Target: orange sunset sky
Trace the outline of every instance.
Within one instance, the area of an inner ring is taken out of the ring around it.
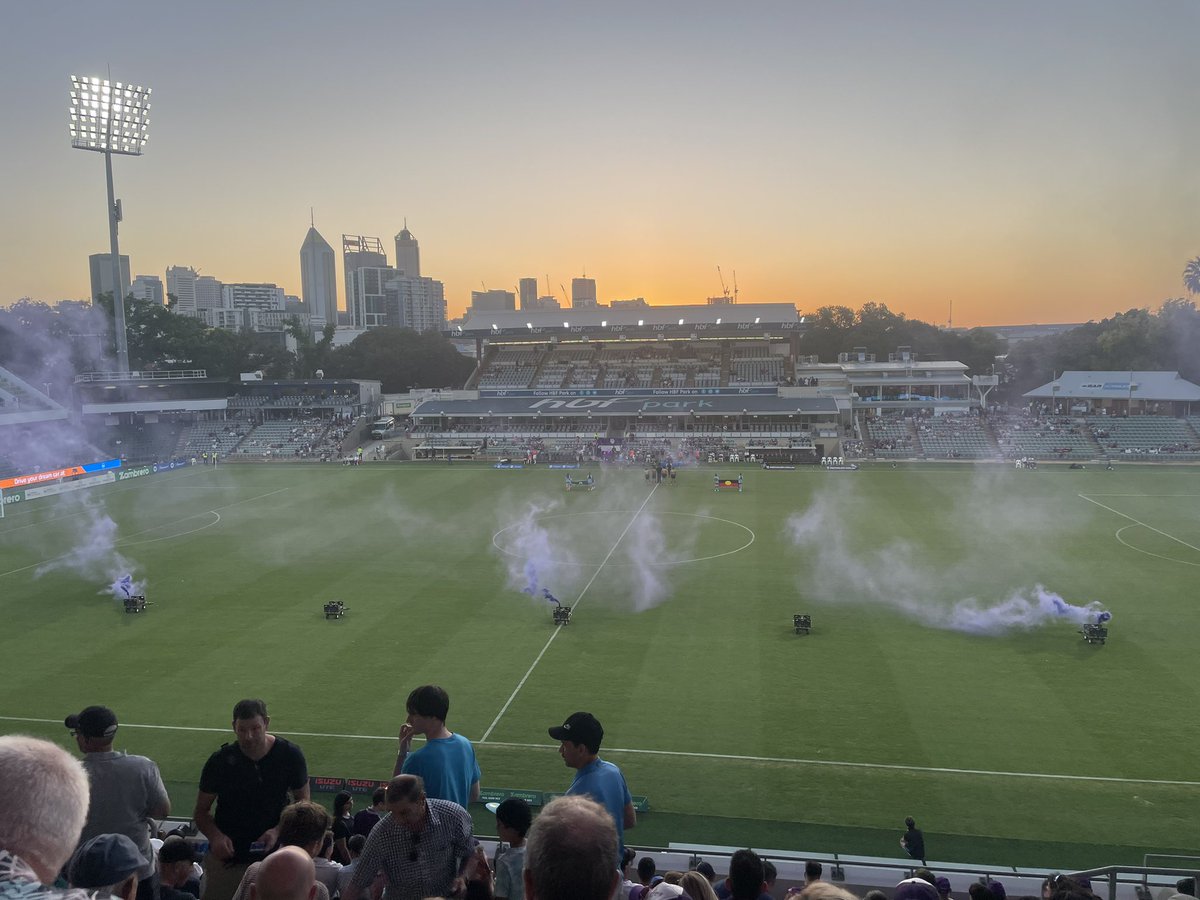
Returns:
[[[597,280],[600,301],[641,296],[653,304],[696,303],[721,292],[718,264],[745,302],[791,302],[803,310],[876,301],[926,321],[963,325],[1085,321],[1182,295],[1181,269],[1200,249],[1200,124],[1195,91],[1200,4],[1192,2],[759,2],[362,2],[349,6],[306,2],[76,3],[18,4],[8,11],[2,36],[5,210],[0,225],[0,304],[27,296],[51,302],[88,295],[87,255],[108,250],[102,156],[70,149],[67,125],[69,75],[94,74],[154,87],[150,142],[143,157],[114,160],[116,187],[125,209],[120,243],[136,275],[188,264],[224,281],[269,281],[300,294],[298,251],[314,208],[316,227],[340,254],[341,233],[379,236],[388,250],[405,220],[422,245],[422,273],[443,280],[452,317],[481,286],[512,290],[523,275],[556,293],[584,271]]]

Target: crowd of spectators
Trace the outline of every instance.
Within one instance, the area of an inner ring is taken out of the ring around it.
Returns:
[[[393,775],[373,796],[371,807],[352,816],[353,797],[346,792],[335,797],[333,814],[310,799],[306,761],[299,746],[270,732],[266,705],[260,700],[242,700],[234,707],[234,740],[215,751],[201,769],[194,820],[204,839],[203,880],[198,880],[193,845],[180,835],[151,839],[155,821],[169,812],[170,804],[154,761],[111,749],[118,726],[114,712],[96,705],[66,719],[83,759],[78,759],[55,743],[18,735],[0,736],[0,900],[331,900],[449,898],[554,900],[778,900],[775,865],[748,848],[732,853],[724,878],[708,862],[694,857],[690,871],[660,871],[654,858],[624,847],[623,834],[638,821],[622,771],[599,756],[604,730],[592,714],[578,711],[547,731],[574,777],[565,794],[549,802],[535,819],[527,802],[515,797],[490,806],[501,842],[490,859],[473,837],[473,822],[464,805],[478,799],[481,774],[469,741],[445,727],[450,697],[434,684],[410,692]],[[890,892],[871,890],[861,900],[956,900],[954,884],[926,867],[925,837],[910,816],[899,845],[919,866]],[[803,883],[787,889],[782,900],[859,900],[859,895],[826,879],[821,862],[809,861]],[[1099,900],[1088,879],[1056,874],[1044,880],[1040,894],[1018,900]],[[972,880],[957,886],[961,900],[1009,900],[1002,882]],[[1169,900],[1196,900],[1195,879],[1180,880]],[[424,734],[425,746],[412,751],[411,741]]]

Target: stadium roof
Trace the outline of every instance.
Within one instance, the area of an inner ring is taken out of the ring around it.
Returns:
[[[758,328],[777,326],[793,329],[804,321],[793,304],[782,303],[683,305],[672,306],[572,308],[553,310],[479,311],[468,309],[465,324],[451,328],[451,335],[467,334],[480,336],[499,333],[538,330],[545,332],[560,332],[575,329],[606,329],[611,331],[659,326],[684,327],[698,325]]]
[[[837,400],[831,397],[781,397],[773,395],[696,395],[593,397],[482,397],[475,399],[448,399],[434,398],[421,402],[410,415],[415,418],[434,416],[477,418],[491,416],[518,417],[606,417],[635,415],[642,413],[658,416],[680,416],[694,414],[703,416],[815,414],[834,415],[838,412]]]
[[[1177,371],[1123,371],[1066,371],[1057,379],[1025,393],[1025,397],[1037,399],[1128,399],[1132,396],[1144,401],[1200,401],[1200,386],[1181,378]]]

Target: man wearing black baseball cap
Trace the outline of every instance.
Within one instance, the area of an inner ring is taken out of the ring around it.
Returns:
[[[604,733],[601,724],[590,712],[572,713],[561,726],[548,729],[549,736],[560,742],[560,753],[567,767],[576,769],[576,775],[566,794],[571,795],[586,795],[606,809],[613,819],[618,837],[618,853],[615,863],[619,866],[624,853],[623,830],[635,827],[637,820],[632,798],[623,775],[617,766],[599,758],[598,754]]]
[[[103,834],[121,834],[129,837],[144,860],[138,871],[138,895],[141,900],[152,900],[155,892],[156,868],[150,838],[154,826],[151,819],[164,819],[170,812],[170,802],[157,765],[149,758],[112,750],[118,726],[117,717],[111,709],[103,706],[89,706],[78,713],[66,717],[64,723],[75,738],[79,750],[84,754],[82,763],[89,776],[91,801],[80,844]]]

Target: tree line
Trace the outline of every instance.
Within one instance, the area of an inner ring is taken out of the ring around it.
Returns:
[[[891,311],[885,304],[870,302],[856,310],[845,306],[826,306],[807,316],[798,351],[826,363],[836,361],[839,354],[861,347],[881,361],[901,347],[909,347],[918,361],[955,360],[965,363],[970,374],[1000,374],[1000,398],[1018,404],[1022,393],[1050,381],[1064,370],[1099,371],[1169,370],[1200,384],[1200,314],[1193,299],[1200,291],[1200,256],[1184,268],[1183,283],[1190,297],[1168,299],[1155,309],[1137,308],[1054,335],[1021,342],[1010,348],[992,332],[981,329],[950,331]],[[240,372],[261,370],[268,379],[312,379],[320,370],[325,377],[379,380],[385,393],[403,393],[415,387],[462,387],[474,369],[474,361],[460,354],[443,334],[388,327],[368,330],[346,346],[333,347],[333,325],[314,335],[295,318],[286,330],[294,340],[294,351],[255,332],[217,329],[153,303],[129,298],[126,304],[127,336],[131,369],[139,370],[204,368],[212,378],[236,378]],[[0,310],[0,363],[33,384],[69,385],[77,372],[111,370],[113,340],[111,295],[103,295],[95,305],[67,300],[54,307],[26,299]]]
[[[170,307],[129,297],[126,301],[126,331],[130,365],[132,370],[204,369],[210,378],[235,379],[242,372],[261,371],[266,379],[313,379],[320,370],[326,379],[353,378],[380,380],[385,393],[404,393],[415,387],[461,387],[474,369],[474,361],[460,354],[444,335],[399,328],[372,329],[345,346],[333,347],[333,325],[314,335],[296,318],[287,325],[287,334],[294,338],[295,351],[283,346],[277,335],[264,335],[245,329],[237,331],[209,327],[199,320],[171,312]],[[34,385],[69,386],[78,372],[112,371],[114,354],[112,294],[101,295],[95,305],[67,300],[53,307],[41,302],[23,300],[0,310],[0,364]]]

